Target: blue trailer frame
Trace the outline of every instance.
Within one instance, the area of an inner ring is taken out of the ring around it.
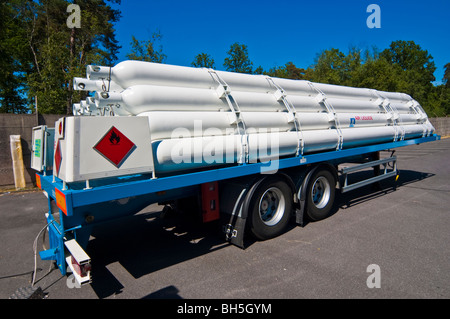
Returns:
[[[41,260],[54,260],[62,274],[66,276],[66,267],[64,242],[71,239],[75,239],[81,247],[86,248],[93,227],[124,216],[136,213],[152,203],[159,203],[197,194],[199,185],[206,183],[254,175],[263,173],[270,174],[270,170],[275,166],[277,170],[316,164],[340,161],[357,156],[418,144],[440,140],[440,135],[432,136],[340,150],[282,159],[268,163],[243,164],[234,166],[153,179],[151,175],[135,175],[95,181],[91,184],[92,188],[86,189],[84,184],[75,184],[67,185],[53,176],[51,172],[37,174],[37,184],[45,193],[48,198],[49,211],[46,215],[48,227],[50,246],[48,250],[40,252]],[[125,203],[120,201],[125,199],[130,199]]]

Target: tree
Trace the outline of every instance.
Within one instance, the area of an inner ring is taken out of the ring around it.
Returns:
[[[362,50],[356,47],[351,47],[348,52],[348,53],[344,58],[343,70],[342,77],[343,85],[352,86],[358,86],[358,82],[355,82],[355,75],[360,69],[363,63],[363,59],[361,54]]]
[[[450,75],[450,63],[447,63],[444,67],[444,71],[443,84],[435,87],[434,86],[430,95],[429,93],[427,104],[433,107],[432,114],[436,116],[445,116],[450,114],[450,79],[449,81]]]
[[[448,87],[450,88],[450,63],[447,63],[444,67],[445,71],[443,79],[443,83]]]
[[[369,88],[384,91],[394,92],[398,91],[398,87],[400,86],[402,70],[398,65],[393,65],[384,58],[376,58],[372,59],[369,59],[357,69],[354,70],[352,79],[353,85],[351,86]]]
[[[432,82],[436,80],[434,74],[436,68],[432,56],[413,41],[405,41],[399,40],[391,43],[389,48],[380,53],[380,57],[385,58],[390,64],[399,66],[403,72],[401,72],[401,77],[398,84],[397,89],[410,95],[422,104],[427,100],[427,96],[431,91],[433,86]]]
[[[399,40],[391,43],[389,48],[381,52],[380,56],[385,58],[393,64],[397,64],[405,71],[411,71],[409,70],[420,72],[424,77],[422,80],[427,83],[435,81],[434,73],[436,70],[435,64],[432,57],[427,50],[422,50],[422,48],[413,41],[405,41]]]
[[[128,59],[133,60],[145,61],[148,62],[163,63],[167,57],[166,55],[162,53],[162,45],[160,44],[156,50],[156,44],[162,40],[162,34],[158,31],[152,34],[151,39],[139,41],[132,35],[132,43],[131,41],[132,48],[131,52],[127,56]]]
[[[269,70],[266,74],[273,77],[286,78],[290,79],[299,80],[305,79],[305,76],[306,70],[301,68],[297,68],[293,62],[288,62],[282,67],[276,67],[269,69]]]
[[[347,56],[339,50],[334,48],[322,51],[317,57],[314,65],[313,80],[317,82],[351,86],[355,86],[354,78],[362,63],[361,50],[354,47],[349,50]]]
[[[66,73],[69,78],[67,90],[69,96],[67,102],[67,114],[71,114],[73,100],[79,101],[81,98],[85,98],[85,93],[73,92],[73,77],[78,76],[85,75],[86,66],[90,64],[97,64],[111,66],[117,61],[117,56],[120,46],[115,38],[115,32],[114,23],[118,22],[121,16],[120,11],[112,8],[108,3],[113,4],[120,4],[122,0],[77,0],[76,3],[80,5],[82,22],[80,29],[70,29],[69,54],[70,58],[69,67],[70,72]],[[64,1],[71,3],[75,1]]]
[[[314,67],[314,81],[316,82],[332,84],[339,84],[343,85],[343,79],[342,75],[344,71],[344,61],[345,55],[339,50],[334,48],[329,50],[325,50],[317,56]]]
[[[248,48],[245,44],[240,45],[239,43],[235,43],[230,46],[230,50],[227,52],[228,56],[225,60],[223,64],[227,71],[252,74],[253,72],[253,64],[250,60],[248,54]]]
[[[211,56],[205,53],[200,53],[195,57],[193,63],[192,61],[191,66],[199,68],[213,68],[215,67],[215,63],[214,59],[211,58]]]
[[[254,71],[253,74],[261,75],[264,74],[264,71],[262,66],[258,66]]]
[[[27,48],[26,33],[20,20],[17,18],[20,13],[20,6],[23,5],[23,1],[14,0],[7,3],[2,2],[0,5],[0,94],[0,113],[25,113],[29,112],[27,101],[25,94],[26,86],[25,84],[26,70],[24,61],[29,61],[29,56]]]
[[[120,17],[120,11],[112,9],[107,3],[114,3],[119,4],[121,0],[80,0],[76,2],[80,8],[81,28],[69,27],[67,8],[74,1],[62,0],[43,0],[37,1],[13,0],[1,4],[2,18],[4,11],[9,11],[15,25],[6,20],[10,34],[2,34],[10,41],[0,41],[13,61],[13,76],[16,81],[15,85],[18,96],[26,100],[29,108],[33,109],[34,96],[38,98],[39,112],[46,113],[71,114],[73,101],[77,101],[82,97],[83,93],[73,91],[72,84],[73,76],[84,76],[87,64],[95,64],[110,65],[117,59],[116,55],[120,47],[115,39],[114,24]]]

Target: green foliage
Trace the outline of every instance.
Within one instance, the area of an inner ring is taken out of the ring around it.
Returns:
[[[224,64],[223,64],[227,71],[252,74],[253,72],[253,64],[250,60],[248,54],[248,48],[245,44],[240,45],[239,43],[235,43],[231,45],[230,50],[226,53],[229,55],[225,59]]]
[[[6,53],[2,62],[9,75],[13,74],[16,82],[15,98],[23,102],[21,110],[11,109],[5,101],[13,92],[6,94],[10,82],[0,80],[0,88],[2,107],[2,111],[21,112],[34,109],[34,102],[37,98],[40,113],[72,114],[72,102],[82,98],[81,93],[73,92],[72,83],[74,76],[85,76],[86,65],[93,64],[111,65],[117,60],[116,56],[120,47],[115,39],[113,24],[120,18],[120,12],[111,8],[106,2],[119,4],[121,0],[80,0],[76,2],[81,8],[81,28],[70,29],[66,24],[69,14],[66,7],[74,1],[60,0],[45,0],[37,1],[16,0],[1,4],[1,19],[5,25],[6,33],[1,32],[7,41],[1,41],[1,51]]]
[[[262,66],[259,66],[255,69],[254,74],[256,74],[260,75],[264,74],[264,70],[263,70]]]
[[[393,66],[400,67],[401,71],[399,79],[397,81],[397,90],[409,94],[422,104],[427,100],[427,97],[431,92],[433,86],[432,82],[435,81],[434,73],[436,69],[432,56],[426,50],[422,50],[420,46],[411,41],[393,41],[389,48],[381,52],[380,58],[384,58]]]
[[[444,67],[445,71],[443,79],[443,83],[447,86],[445,87],[450,87],[450,63],[447,63]]]
[[[450,114],[450,89],[444,85],[438,85],[440,86],[432,87],[428,95],[427,99],[424,105],[426,106],[425,110],[430,117],[442,117],[446,116]]]
[[[393,64],[400,66],[405,71],[412,71],[420,73],[423,83],[429,83],[435,81],[434,73],[436,69],[432,56],[426,50],[422,50],[420,46],[414,43],[414,41],[393,41],[389,48],[382,51],[380,55]]]
[[[162,38],[162,34],[158,31],[153,33],[151,39],[147,40],[139,41],[133,35],[131,44],[132,46],[132,51],[127,56],[128,59],[133,60],[145,61],[148,62],[163,63],[167,57],[166,55],[162,53],[162,45],[160,44],[158,48],[155,48],[158,42],[161,42]]]
[[[307,79],[306,78],[306,71],[305,69],[297,68],[294,64],[293,62],[288,62],[282,67],[276,67],[272,68],[267,72],[264,73],[272,77],[285,78],[299,80]]]
[[[434,86],[433,84],[436,67],[432,56],[413,41],[394,41],[388,48],[379,53],[362,52],[356,48],[351,48],[347,54],[335,49],[326,50],[318,55],[311,71],[309,78],[316,82],[375,89],[383,91],[407,93],[419,102],[430,116],[442,116],[450,114],[450,106],[448,81],[450,64],[445,66],[446,74],[443,79],[444,85]]]
[[[211,56],[205,53],[200,53],[195,57],[193,62],[191,64],[192,67],[203,68],[213,68],[215,67],[215,63],[214,59],[211,58]]]
[[[348,54],[346,55],[339,50],[334,48],[329,50],[325,50],[316,57],[313,74],[312,75],[312,80],[316,82],[340,85],[353,86],[357,83],[354,79],[358,73],[362,64],[361,50],[354,48],[350,49]]]
[[[26,89],[24,84],[25,80],[26,65],[22,67],[22,63],[28,59],[26,47],[26,41],[23,41],[26,37],[25,31],[22,26],[19,19],[15,18],[18,14],[18,6],[24,1],[11,1],[8,3],[2,2],[0,5],[0,93],[0,113],[24,113],[28,112],[27,101],[24,94]]]
[[[392,65],[384,58],[380,58],[376,59],[371,59],[367,61],[354,71],[354,75],[351,80],[352,84],[356,87],[361,87],[374,89],[382,91],[394,92],[397,91],[401,75],[401,68],[396,65]]]
[[[326,50],[321,53],[317,57],[315,62],[313,80],[316,82],[332,84],[339,84],[343,83],[344,67],[344,60],[345,56],[342,52],[337,49],[332,49],[330,50]]]

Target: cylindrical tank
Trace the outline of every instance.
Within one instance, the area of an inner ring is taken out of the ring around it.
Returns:
[[[98,107],[103,107],[109,105],[120,105],[130,113],[136,115],[150,111],[229,111],[230,108],[226,100],[220,98],[215,90],[211,89],[207,89],[145,85],[131,86],[122,92],[96,92],[95,99]],[[241,111],[268,111],[277,112],[285,110],[285,106],[276,100],[273,94],[250,92],[237,91],[233,93],[233,97],[238,104]]]
[[[92,66],[87,66],[87,77],[91,80],[110,80],[125,88],[138,85],[150,85],[169,86],[193,88],[216,88],[218,84],[217,81],[207,68],[196,68],[163,64],[138,61],[124,61],[111,68],[110,67]],[[268,82],[265,77],[261,76],[220,71],[213,71],[234,90],[240,91],[261,92],[273,91],[274,89]]]
[[[244,156],[249,163],[298,155],[301,151],[305,154],[349,148],[431,135],[434,129],[420,105],[407,94],[377,91],[369,88],[358,88],[296,80],[273,78],[263,75],[253,75],[137,61],[124,61],[113,67],[87,66],[87,79],[77,78],[74,84],[78,89],[95,90],[95,96],[87,100],[88,106],[95,102],[95,110],[102,110],[102,114],[110,113],[119,116],[140,116],[148,118],[156,172],[167,174],[174,172],[242,162]],[[85,107],[85,114],[92,114],[93,107]],[[107,83],[109,90],[105,90]]]

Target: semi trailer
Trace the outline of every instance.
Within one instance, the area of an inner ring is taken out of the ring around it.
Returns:
[[[163,204],[165,210],[198,209],[198,215],[204,223],[219,221],[223,222],[224,240],[244,249],[244,235],[250,235],[259,240],[267,240],[283,234],[290,222],[302,225],[306,219],[319,222],[331,214],[336,196],[382,180],[398,178],[397,159],[395,155],[380,159],[379,152],[440,139],[420,104],[406,94],[269,77],[265,75],[253,75],[136,61],[124,61],[113,67],[87,66],[87,78],[74,78],[74,89],[86,91],[87,99],[73,106],[73,116],[63,117],[55,123],[55,127],[40,126],[33,129],[32,166],[36,171],[36,183],[48,198],[48,211],[46,218],[50,248],[39,253],[42,260],[53,260],[64,276],[69,267],[79,284],[91,283],[91,260],[86,251],[92,231],[98,226],[139,212],[150,204]],[[373,168],[374,172],[370,177],[350,183],[349,174]]]

